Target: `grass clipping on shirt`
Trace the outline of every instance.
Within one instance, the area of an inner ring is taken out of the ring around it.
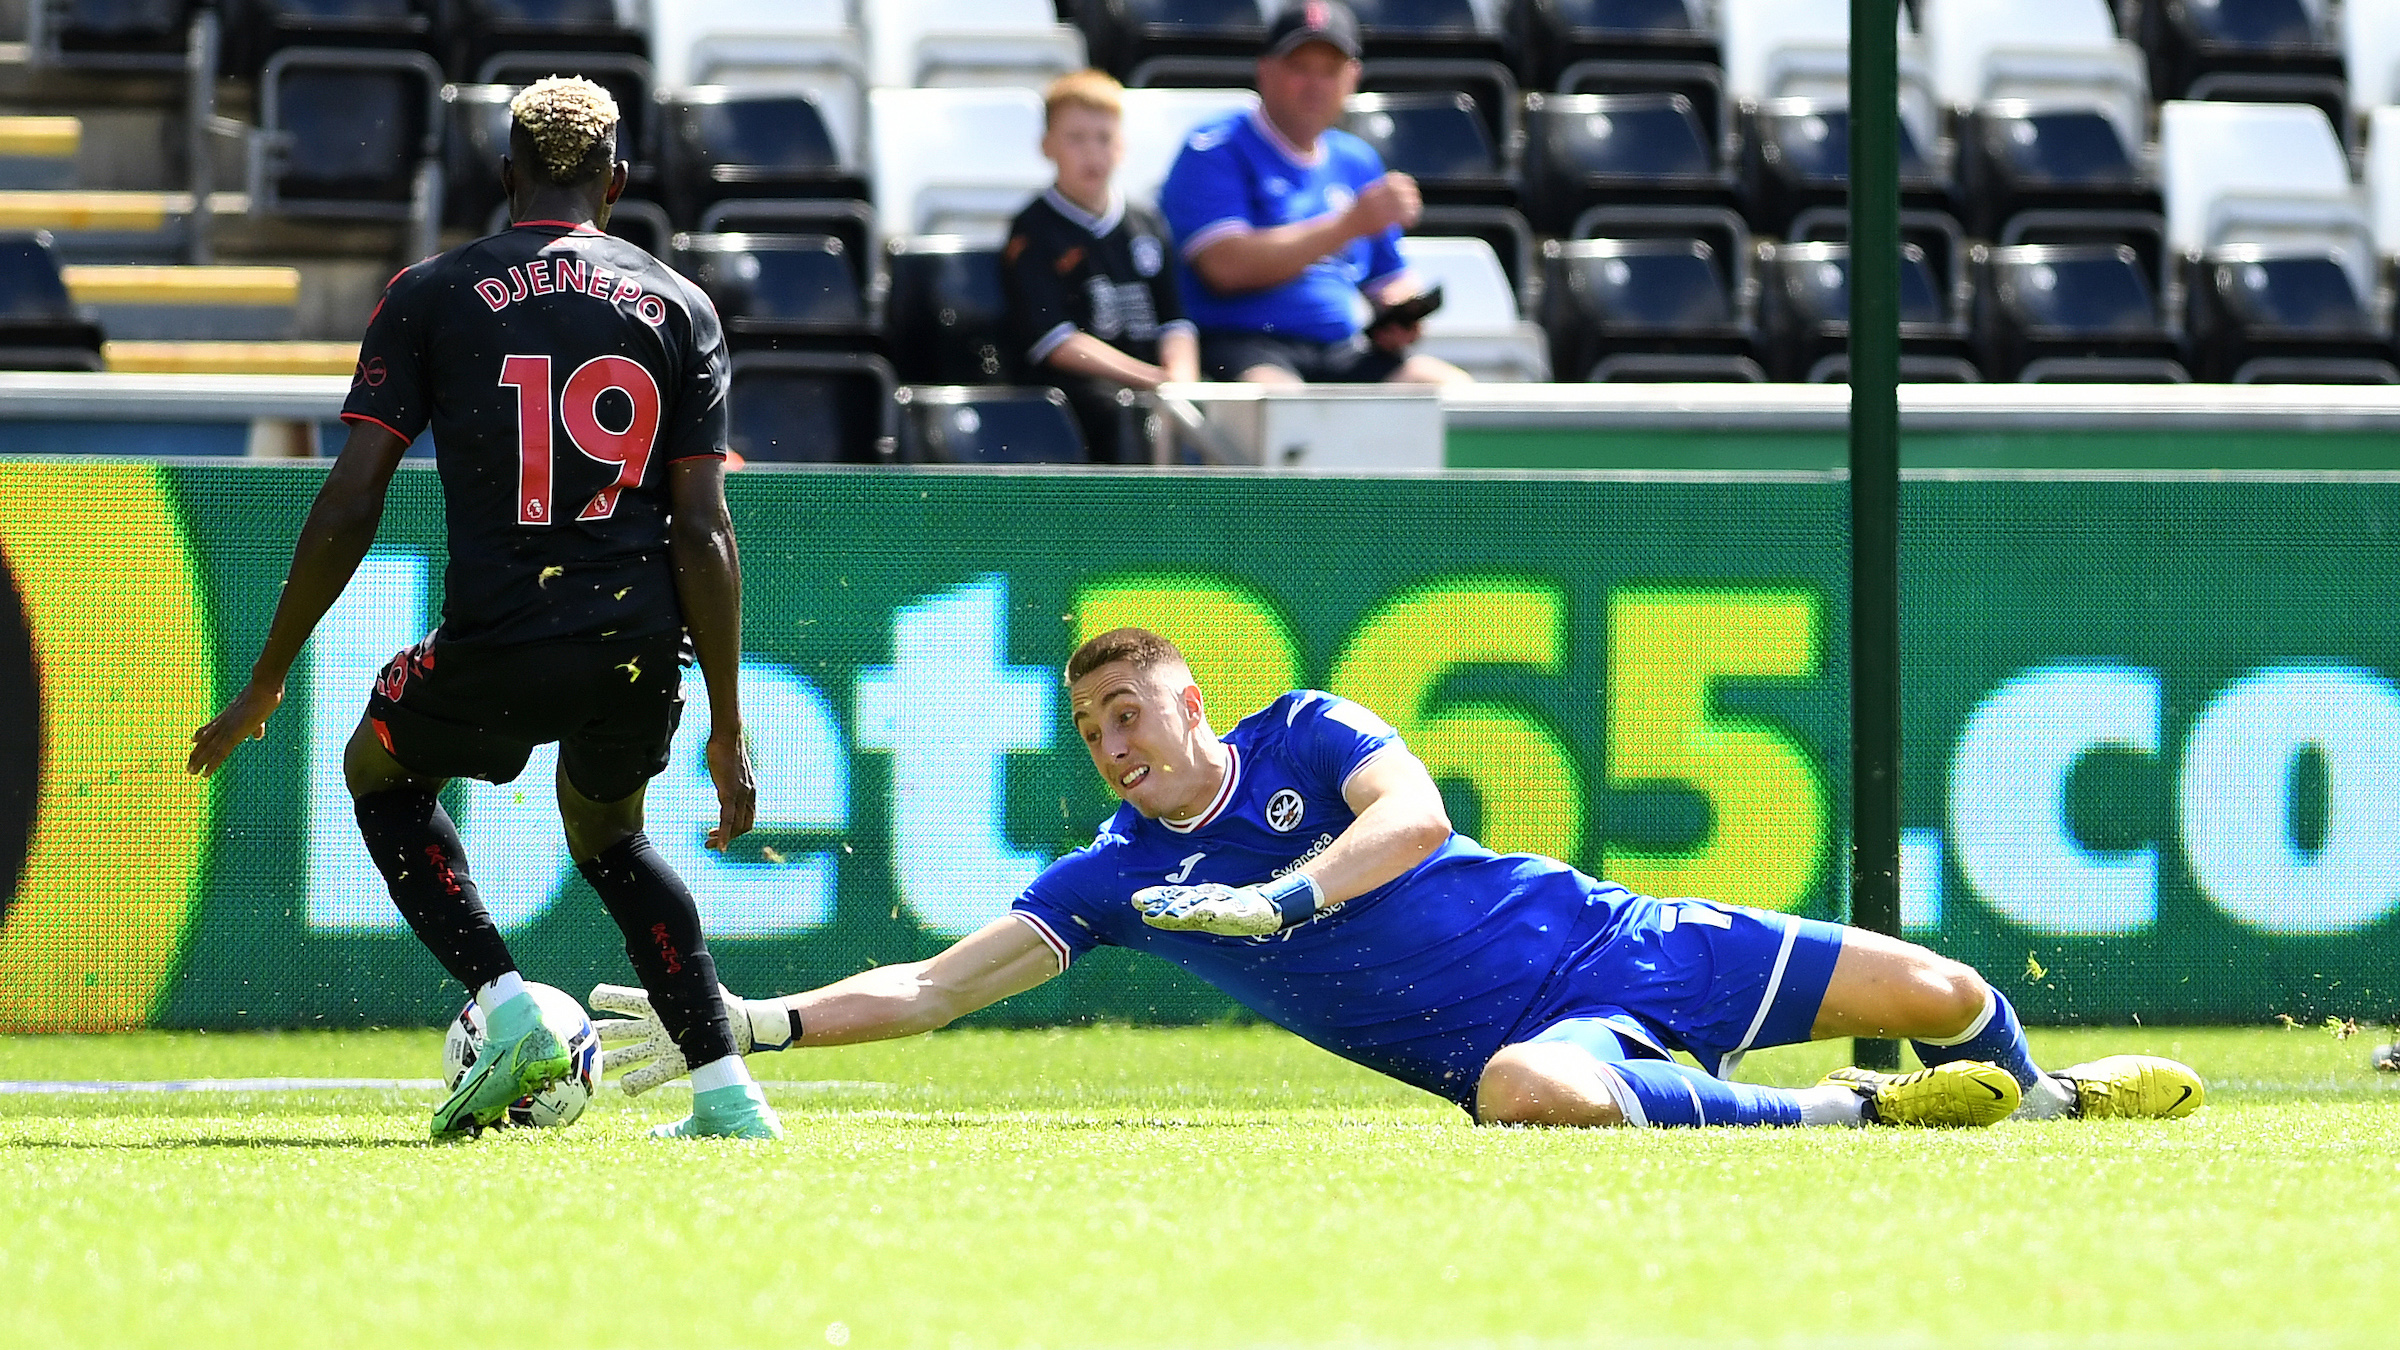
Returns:
[[[619,106],[603,87],[584,78],[552,76],[537,81],[520,91],[509,104],[512,116],[530,135],[546,172],[553,182],[571,182],[595,144],[619,123]]]

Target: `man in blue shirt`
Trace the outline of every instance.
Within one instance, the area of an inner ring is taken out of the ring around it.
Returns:
[[[1176,239],[1184,309],[1199,329],[1203,369],[1210,378],[1272,384],[1311,382],[1464,382],[1470,377],[1447,362],[1406,351],[1419,335],[1419,322],[1392,321],[1361,328],[1356,312],[1361,292],[1380,310],[1417,294],[1397,249],[1401,230],[1417,221],[1422,205],[1414,180],[1385,170],[1372,147],[1338,127],[1360,73],[1357,20],[1339,0],[1304,0],[1276,16],[1257,66],[1258,110],[1220,117],[1194,130],[1160,190],[1159,207]]]
[[[881,967],[782,1001],[727,1000],[745,1050],[850,1043],[922,1033],[1051,978],[1099,944],[1126,946],[1175,962],[1278,1025],[1344,1057],[1455,1102],[1486,1123],[1569,1125],[1982,1125],[2010,1115],[2180,1116],[2198,1107],[2204,1088],[2188,1067],[2148,1056],[2116,1056],[2048,1075],[2036,1068],[2009,1002],[1970,968],[1889,936],[1704,900],[1643,898],[1545,857],[1497,855],[1452,830],[1437,785],[1391,727],[1364,706],[1317,691],[1290,692],[1219,738],[1181,653],[1153,632],[1121,628],[1086,641],[1067,664],[1072,714],[1097,769],[1123,804],[1089,846],[1050,865],[1003,916],[928,961]],[[1749,1048],[1854,1035],[1910,1037],[1927,1069],[1902,1076],[1843,1069],[1810,1090],[1771,1089],[1727,1081]],[[636,989],[600,985],[593,1006],[634,1015],[602,1026],[609,1069],[651,1058],[623,1079],[630,1094],[680,1074],[679,1055]]]

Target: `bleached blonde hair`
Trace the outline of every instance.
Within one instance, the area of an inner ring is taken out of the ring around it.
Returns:
[[[587,161],[594,149],[619,122],[619,107],[606,89],[584,78],[552,76],[537,81],[520,91],[509,104],[512,117],[531,139],[546,177],[557,184],[581,182],[588,174]]]

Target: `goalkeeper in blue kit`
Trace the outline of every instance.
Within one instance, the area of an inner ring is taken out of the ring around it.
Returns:
[[[1699,899],[1651,899],[1538,855],[1499,856],[1452,829],[1436,784],[1393,729],[1364,706],[1317,691],[1290,692],[1219,737],[1185,660],[1169,641],[1141,629],[1118,629],[1086,641],[1066,666],[1074,724],[1121,806],[1089,846],[1051,864],[1001,917],[927,961],[881,967],[782,1000],[727,999],[733,1028],[745,1050],[861,1042],[922,1033],[1052,978],[1099,944],[1125,946],[1173,961],[1267,1019],[1341,1056],[1457,1103],[1484,1123],[1576,1126],[1861,1125],[1983,1126],[2011,1116],[2177,1117],[2200,1106],[2205,1088],[2186,1065],[2128,1054],[2048,1073],[2036,1066],[2010,1002],[1971,968],[1916,945],[1864,930]],[[1842,1068],[1813,1088],[1788,1090],[1731,1081],[1745,1051],[1841,1035],[1908,1038],[1925,1068],[1903,1075]],[[601,1026],[629,1094],[681,1075],[682,1057],[638,990],[602,985],[592,1005],[629,1016]]]

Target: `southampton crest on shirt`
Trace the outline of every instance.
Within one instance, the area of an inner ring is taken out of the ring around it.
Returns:
[[[1304,801],[1297,792],[1288,787],[1274,794],[1267,805],[1265,816],[1268,824],[1277,831],[1287,833],[1299,827],[1304,814]]]

